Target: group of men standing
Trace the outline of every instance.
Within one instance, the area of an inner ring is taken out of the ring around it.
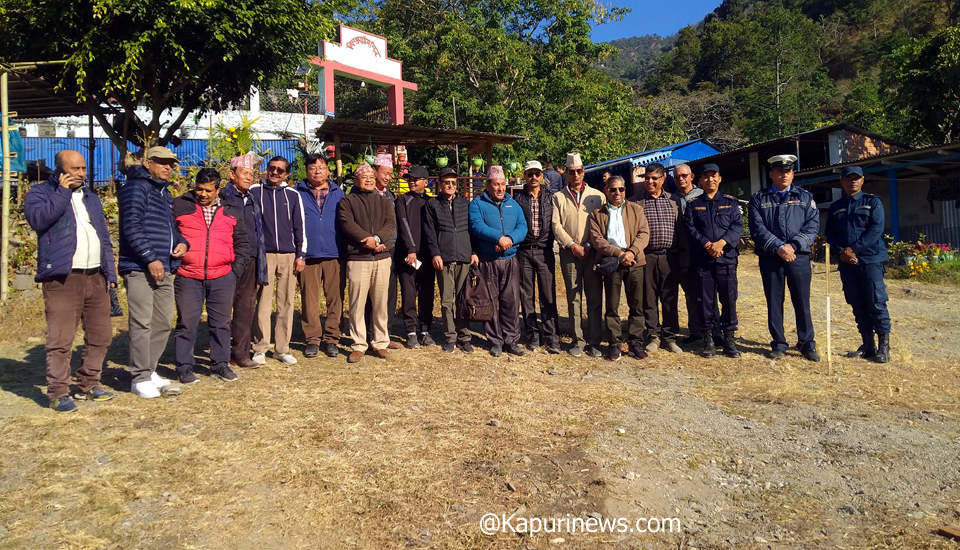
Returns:
[[[201,314],[206,306],[210,335],[210,375],[228,382],[238,379],[231,366],[254,369],[264,364],[272,341],[274,359],[290,366],[298,361],[290,352],[296,284],[300,283],[304,357],[338,356],[345,289],[349,297],[350,364],[359,362],[367,352],[384,359],[401,346],[389,339],[399,280],[407,348],[431,346],[435,283],[439,288],[445,352],[474,352],[467,319],[460,317],[454,303],[476,265],[496,309],[483,328],[491,355],[523,355],[526,349],[560,353],[556,282],[556,245],[570,318],[571,355],[603,356],[615,362],[625,353],[639,360],[660,349],[679,354],[679,287],[685,290],[690,337],[680,343],[702,342],[701,355],[737,357],[737,249],[743,227],[738,200],[718,192],[721,179],[717,165],[705,164],[696,185],[689,165],[674,167],[677,194],[664,190],[667,168],[656,163],[645,166],[643,190],[628,198],[626,182],[619,175],[606,178],[603,193],[585,184],[581,155],[570,152],[558,190],[538,160],[524,164],[524,187],[509,195],[503,167],[490,166],[483,192],[471,200],[460,191],[456,170],[446,167],[437,175],[436,196],[427,196],[428,170],[414,165],[405,176],[410,191],[397,197],[387,187],[394,174],[390,155],[357,166],[349,195],[331,179],[325,157],[313,154],[305,158],[306,178],[290,186],[290,163],[281,156],[268,160],[265,181],[254,183],[257,163],[252,154],[232,159],[226,187],[215,169],[200,169],[192,191],[173,199],[168,188],[177,158],[167,147],[151,147],[119,191],[119,264],[114,268],[113,251],[99,199],[85,185],[85,160],[76,150],[57,154],[57,174],[27,193],[25,215],[39,237],[37,281],[43,283],[47,322],[47,379],[52,408],[65,413],[77,408],[70,396],[70,351],[78,323],[84,322],[85,342],[76,398],[102,401],[114,397],[98,383],[111,332],[108,289],[122,276],[128,292],[131,392],[143,398],[157,397],[171,383],[155,373],[176,313],[176,372],[181,384],[196,383],[194,348]],[[811,247],[819,230],[819,215],[810,192],[792,185],[794,156],[780,155],[769,159],[772,186],[753,195],[747,211],[766,295],[772,359],[783,357],[787,344],[783,330],[784,289],[789,287],[797,316],[798,348],[806,359],[819,361],[809,308]],[[883,213],[877,197],[861,193],[862,172],[854,167],[842,175],[846,197],[831,206],[827,236],[840,251],[842,284],[864,339],[857,355],[885,362],[889,353],[889,319],[882,277],[886,250],[882,243]],[[618,308],[624,292],[629,311],[625,335]],[[325,320],[320,318],[321,293],[325,304]],[[276,327],[270,330],[276,302]]]

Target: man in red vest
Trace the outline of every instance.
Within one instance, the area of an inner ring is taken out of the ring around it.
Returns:
[[[195,363],[194,349],[200,317],[206,301],[210,339],[210,371],[213,376],[225,381],[235,381],[237,376],[228,365],[231,353],[230,334],[231,311],[237,279],[243,273],[250,258],[250,246],[244,223],[244,212],[233,205],[222,203],[219,196],[220,176],[214,168],[204,168],[197,174],[195,189],[174,200],[174,217],[177,228],[190,245],[179,268],[174,285],[177,319],[175,334],[176,369],[180,383],[188,384],[198,381],[193,371]]]

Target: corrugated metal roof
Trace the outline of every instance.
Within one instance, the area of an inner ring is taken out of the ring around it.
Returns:
[[[55,155],[60,151],[68,149],[79,151],[87,161],[88,173],[92,173],[97,181],[105,181],[111,178],[121,179],[122,175],[116,169],[120,153],[109,138],[95,138],[95,149],[92,161],[89,152],[89,138],[49,138],[29,137],[23,139],[25,161],[44,159],[47,167],[53,168]],[[184,139],[178,147],[170,147],[180,160],[181,166],[194,166],[202,164],[207,158],[207,140],[199,139]],[[261,144],[261,151],[270,151],[269,156],[280,155],[292,161],[296,157],[296,140],[263,140]],[[128,142],[129,151],[138,151],[138,147]]]
[[[691,161],[719,151],[704,139],[697,139],[637,153],[585,166],[585,171],[591,172],[606,167],[628,162],[635,166],[658,162],[664,163],[686,149],[691,148],[704,147],[705,149],[692,155],[681,155],[689,158],[677,158],[678,162],[669,165],[681,164],[686,161]]]

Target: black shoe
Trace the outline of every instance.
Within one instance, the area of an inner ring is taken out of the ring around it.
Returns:
[[[812,362],[818,362],[822,359],[819,354],[815,348],[812,347],[802,352],[802,356],[806,359]]]
[[[329,343],[325,345],[324,353],[329,357],[332,358],[338,357],[340,353],[337,344]]]
[[[423,333],[420,338],[420,344],[423,346],[428,347],[436,345],[436,342],[432,338],[429,333]]]
[[[778,360],[784,357],[785,353],[784,350],[776,349],[772,349],[768,356],[768,357],[773,360]]]
[[[724,331],[724,356],[731,358],[739,358],[741,354],[736,345],[735,331],[729,330],[731,331]]]
[[[517,356],[523,356],[525,353],[523,349],[519,345],[515,344],[511,344],[506,346],[506,351],[511,354]]]
[[[471,342],[467,341],[462,342],[458,342],[458,347],[465,353],[470,354],[474,352],[474,348]]]
[[[723,347],[724,341],[724,339],[722,333],[718,332],[714,332],[713,337],[714,346],[718,348]]]
[[[318,356],[319,350],[319,345],[315,344],[309,344],[305,347],[304,354],[304,358],[314,358]]]
[[[614,344],[609,346],[606,356],[607,360],[615,362],[620,360],[622,355],[621,350],[619,344]]]
[[[876,354],[875,361],[879,363],[887,363],[889,360],[890,349],[889,342],[889,334],[878,334],[878,349]]]
[[[642,345],[641,341],[637,340],[636,341],[630,342],[628,346],[628,356],[638,360],[643,360],[648,359],[649,356]]]
[[[416,333],[407,336],[405,344],[406,349],[414,349],[419,347],[419,343]]]
[[[192,368],[188,367],[177,367],[176,372],[178,377],[178,381],[182,384],[190,384],[198,382],[198,380]]]
[[[592,345],[587,345],[584,350],[585,354],[590,357],[602,357],[603,355],[601,351],[596,346]]]
[[[851,357],[859,358],[867,360],[876,360],[877,348],[873,332],[861,332],[862,344],[856,351],[849,355]]]
[[[452,343],[445,343],[447,344],[443,344],[441,348],[443,352],[449,353],[453,353],[456,349],[456,345]]]
[[[212,370],[212,376],[221,380],[225,382],[232,382],[237,380],[237,376],[229,366],[225,366],[219,369]]]
[[[550,354],[557,354],[561,353],[561,349],[559,345],[555,343],[551,343],[553,344],[548,344],[546,347],[546,351]]]
[[[528,350],[533,351],[537,351],[541,346],[539,338],[535,339],[531,339],[527,345],[526,346]]]
[[[712,358],[716,356],[717,349],[715,343],[715,341],[711,338],[707,338],[709,339],[704,339],[704,344],[701,351],[701,356],[705,358]]]
[[[691,345],[695,344],[699,342],[703,339],[701,335],[691,335],[681,341],[681,345]]]
[[[499,346],[493,346],[489,351],[490,354],[494,357],[501,357],[502,355],[502,348]]]

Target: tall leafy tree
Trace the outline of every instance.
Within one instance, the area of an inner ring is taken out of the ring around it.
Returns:
[[[670,139],[669,135],[655,136],[646,124],[651,114],[633,103],[632,90],[591,67],[612,52],[608,45],[594,43],[590,38],[591,27],[623,16],[625,9],[609,8],[598,0],[423,0],[385,0],[367,3],[367,10],[357,26],[388,36],[391,56],[404,62],[405,77],[418,83],[419,90],[406,110],[411,122],[431,126],[454,127],[454,100],[459,128],[529,135],[532,140],[515,144],[514,155],[519,158],[534,157],[561,160],[567,151],[579,149],[587,162],[633,152],[646,144],[659,144]]]
[[[5,61],[36,61],[67,60],[65,65],[43,66],[38,72],[75,97],[98,121],[121,152],[126,151],[128,141],[152,140],[165,145],[193,110],[218,110],[242,102],[254,84],[291,72],[305,57],[316,54],[318,41],[333,35],[335,11],[348,7],[350,0],[319,1],[307,0],[76,0],[72,2],[51,2],[43,0],[4,0],[0,13],[0,54]],[[161,128],[161,113],[172,107],[184,108],[178,119]],[[125,121],[114,128],[107,116],[113,108],[122,111]],[[145,107],[149,115],[141,120],[136,108]]]
[[[896,68],[894,85],[898,102],[905,108],[912,126],[923,137],[921,141],[929,143],[948,143],[960,139],[960,25],[940,30],[928,38],[919,38],[895,51],[891,58]]]

